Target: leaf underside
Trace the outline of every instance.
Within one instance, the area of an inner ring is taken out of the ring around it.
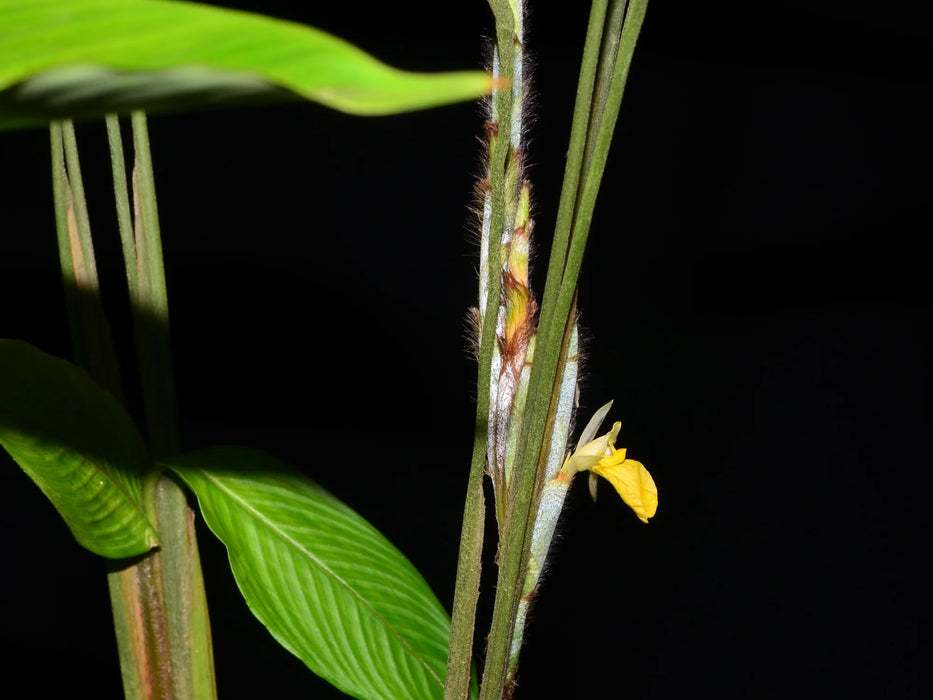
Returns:
[[[136,109],[158,112],[200,106],[308,99],[339,110],[362,115],[379,115],[437,106],[478,97],[492,89],[491,77],[482,70],[426,74],[395,70],[341,39],[314,28],[259,15],[194,3],[148,0],[8,0],[0,4],[0,129],[46,124],[50,118],[87,117]]]
[[[150,465],[147,448],[132,421],[113,397],[95,384],[85,372],[72,364],[46,354],[22,341],[0,340],[0,443],[52,502],[79,543],[94,553],[113,558],[124,558],[144,553],[157,544],[156,535],[141,506],[141,482]]]

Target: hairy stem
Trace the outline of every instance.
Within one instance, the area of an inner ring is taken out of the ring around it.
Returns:
[[[444,696],[445,700],[463,700],[468,696],[471,677],[472,650],[482,565],[485,512],[483,479],[486,462],[488,435],[487,421],[492,403],[490,381],[496,345],[496,323],[501,284],[501,238],[503,227],[504,173],[509,141],[499,136],[497,125],[507,123],[511,107],[511,97],[508,90],[497,90],[492,117],[496,125],[489,133],[490,212],[494,212],[488,222],[488,236],[483,243],[488,260],[480,274],[485,276],[480,297],[482,323],[479,333],[477,404],[473,451],[464,512],[451,624],[451,634]],[[497,78],[511,79],[511,39],[508,40],[508,60]]]
[[[535,361],[532,368],[525,414],[513,476],[512,491],[500,544],[497,589],[480,700],[498,700],[507,684],[509,656],[531,551],[535,504],[549,450],[551,429],[559,394],[561,343],[572,321],[571,310],[594,204],[612,135],[633,50],[644,16],[647,0],[633,0],[626,13],[612,11],[610,18],[623,23],[623,28],[605,27],[606,1],[594,0],[588,31],[568,161],[557,229],[552,248],[538,331]],[[621,40],[610,85],[601,84],[608,94],[593,96],[603,38],[621,32]],[[588,141],[593,144],[589,161],[585,159]],[[594,116],[593,108],[602,110]]]

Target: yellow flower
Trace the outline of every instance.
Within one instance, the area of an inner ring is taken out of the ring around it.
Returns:
[[[590,471],[590,491],[595,501],[596,495],[596,475],[610,482],[623,500],[645,524],[656,513],[658,502],[658,492],[654,480],[642,463],[626,458],[626,450],[614,447],[622,423],[616,422],[609,433],[593,439],[595,433],[611,406],[611,402],[596,412],[584,430],[576,449],[567,459],[561,469],[560,477],[568,483],[578,471]]]

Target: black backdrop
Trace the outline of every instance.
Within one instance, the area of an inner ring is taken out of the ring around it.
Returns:
[[[634,65],[581,280],[580,302],[588,349],[582,398],[585,414],[612,398],[630,455],[647,463],[658,483],[662,505],[646,527],[604,487],[595,506],[579,484],[572,493],[552,567],[535,607],[517,697],[685,698],[714,693],[719,697],[928,697],[924,565],[928,473],[931,313],[925,239],[931,230],[930,33],[914,3],[652,1]],[[150,123],[162,220],[185,447],[234,442],[267,449],[304,470],[367,517],[411,558],[449,609],[471,438],[474,365],[467,355],[463,319],[474,299],[476,255],[468,206],[478,162],[479,109],[469,104],[377,121],[300,105],[152,118]],[[4,457],[0,505],[4,538],[2,662],[7,683],[34,683],[39,698],[82,692],[118,698],[120,686],[102,563],[78,548],[36,488]],[[0,332],[67,357],[68,335],[55,249],[45,132],[0,133],[3,187],[0,244]],[[484,2],[318,3],[224,2],[317,25],[400,67],[429,70],[479,66],[490,23]],[[559,188],[588,3],[533,4],[528,33],[537,95],[530,151],[536,198],[539,272],[543,269]],[[202,533],[221,698],[339,696],[276,645],[239,600],[219,544]],[[130,341],[120,287],[119,249],[110,207],[103,126],[91,124],[79,130],[106,295],[120,342]],[[487,578],[483,604],[491,603],[493,578]]]

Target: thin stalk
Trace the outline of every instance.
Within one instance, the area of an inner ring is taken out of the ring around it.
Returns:
[[[156,459],[177,453],[179,446],[175,399],[174,376],[170,341],[168,299],[152,162],[145,114],[138,111],[132,114],[133,137],[136,155],[133,179],[135,214],[135,257],[137,282],[136,299],[133,316],[150,447]]]
[[[591,7],[579,77],[569,145],[551,251],[549,259],[542,305],[541,326],[545,323],[544,311],[553,307],[563,274],[582,169],[593,98],[593,94],[599,62],[600,44],[604,29],[608,0],[594,0]]]
[[[595,79],[601,40],[611,28],[604,28],[605,2],[595,0],[589,23],[569,157],[577,161],[568,165],[542,306],[535,361],[532,370],[525,421],[520,442],[519,458],[514,471],[514,488],[501,541],[497,590],[480,699],[497,700],[506,682],[510,647],[530,550],[536,487],[548,451],[547,426],[555,408],[561,339],[572,321],[570,313],[593,206],[607,155],[635,42],[644,16],[647,0],[632,1],[628,11],[612,82],[606,99],[597,98],[595,104],[605,106],[605,113],[596,117],[598,135],[590,131],[593,120],[590,111],[580,100],[594,106],[590,81]],[[585,173],[581,172],[587,141],[595,137],[592,159]]]
[[[576,395],[579,364],[578,331],[575,323],[569,327],[563,344],[561,358],[559,363],[562,368],[560,390],[554,420],[549,419],[550,431],[550,442],[547,460],[547,468],[543,477],[543,485],[535,487],[536,498],[530,553],[521,598],[518,605],[511,644],[506,683],[506,697],[510,696],[518,665],[528,612],[536,596],[549,549],[569,484],[556,477],[565,458],[567,442],[571,431],[574,402]]]
[[[160,602],[164,607],[165,643],[172,690],[174,698],[216,698],[211,639],[205,593],[194,528],[194,518],[184,492],[172,478],[163,473],[157,476],[151,491],[152,517],[163,548],[150,559]],[[132,309],[150,448],[155,458],[177,453],[179,446],[169,328],[168,302],[151,156],[145,114],[134,111],[132,118],[136,163],[134,171],[135,239],[135,258],[136,272],[136,301]],[[115,184],[115,191],[126,189],[124,184]]]
[[[136,246],[133,226],[124,152],[118,115],[107,114],[106,121],[112,168],[112,173],[118,225],[121,241],[131,307],[135,307],[137,303],[138,284],[137,279]]]
[[[100,301],[100,291],[95,270],[89,270],[88,261],[94,257],[83,187],[72,188],[72,183],[81,181],[75,136],[70,124],[53,123],[51,128],[52,142],[53,186],[60,255],[75,356],[79,365],[84,366],[98,383],[119,395],[119,386],[108,385],[115,373],[115,362],[105,371],[101,369],[100,359],[113,355],[112,339],[91,331],[106,324]],[[108,561],[108,577],[125,697],[132,700],[172,697],[170,669],[158,661],[166,655],[160,652],[159,642],[165,637],[161,614],[161,599],[150,583],[157,579],[149,573],[153,565],[151,555],[131,560]],[[87,358],[98,358],[93,366]]]
[[[489,135],[490,193],[492,201],[487,248],[485,299],[479,299],[483,303],[478,362],[477,405],[473,447],[461,535],[455,591],[451,620],[451,631],[444,696],[445,700],[464,700],[468,696],[471,677],[472,650],[481,576],[485,515],[483,480],[488,438],[487,424],[491,403],[490,380],[493,357],[496,347],[496,325],[501,286],[501,238],[504,224],[505,182],[505,169],[509,146],[507,132],[499,135],[499,125],[508,124],[512,106],[510,90],[499,89],[492,117],[496,126]],[[511,79],[512,50],[510,31],[507,40],[500,39],[498,46],[501,70],[500,79]]]
[[[481,700],[498,700],[507,682],[511,645],[525,576],[523,571],[528,549],[524,543],[530,532],[533,513],[535,474],[542,451],[541,443],[545,434],[549,406],[541,409],[542,397],[549,399],[553,395],[560,345],[558,340],[555,354],[554,342],[547,332],[559,290],[570,239],[570,230],[584,152],[593,91],[608,0],[594,0],[588,25],[571,134],[571,140],[555,234],[552,244],[539,323],[535,362],[532,367],[526,410],[517,461],[512,474],[514,486],[500,540],[498,580],[480,695]],[[537,448],[532,456],[528,446],[535,444]]]
[[[627,0],[610,0],[610,4],[600,51],[597,76],[594,91],[594,103],[591,112],[591,121],[588,128],[588,134],[581,172],[585,173],[589,168],[592,159],[596,140],[590,137],[599,132],[604,114],[619,48],[621,33],[627,7]]]
[[[102,305],[93,244],[76,140],[72,121],[55,122],[51,127],[53,156],[53,179],[60,258],[72,331],[73,347],[77,363],[118,399],[123,397],[113,341]]]
[[[154,472],[144,492],[145,507],[160,536],[161,549],[138,559],[108,561],[108,579],[125,696],[133,700],[153,700],[165,698],[211,698],[216,696],[206,604],[193,526],[193,518],[178,487]],[[168,317],[159,313],[159,297],[139,288],[137,269],[137,242],[131,219],[123,149],[117,117],[108,117],[107,122],[117,211],[132,310],[138,343],[150,343],[150,336],[139,333],[139,328],[158,328],[150,319]],[[155,419],[170,421],[168,430],[150,431],[150,444],[155,454],[164,454],[176,446],[160,436],[176,434],[173,411],[167,416]],[[152,422],[154,403],[144,389],[147,413]],[[147,228],[138,220],[139,242],[145,241]],[[139,303],[141,292],[147,303],[145,310]],[[142,193],[139,198],[152,200],[151,193]],[[155,369],[151,364],[146,370],[150,376]],[[154,353],[142,353],[151,358]]]
[[[77,364],[86,367],[87,363],[81,329],[80,316],[78,310],[78,293],[77,274],[74,267],[69,223],[72,195],[65,165],[62,126],[57,120],[50,125],[53,196],[59,257],[65,295],[66,308],[72,339],[72,349]]]
[[[620,109],[629,71],[637,41],[645,16],[648,0],[631,0],[625,17],[611,81],[605,101],[605,108],[594,141],[593,155],[586,172],[574,220],[571,249],[568,259],[565,277],[567,282],[572,279],[574,284],[579,273],[594,208]],[[573,292],[565,281],[560,293],[572,298]]]
[[[468,695],[471,676],[472,645],[475,628],[475,614],[479,596],[482,562],[482,548],[484,537],[485,500],[483,492],[483,482],[486,448],[486,413],[489,403],[488,386],[479,398],[470,473],[468,481],[461,536],[451,624],[451,633],[448,656],[444,700],[464,700]],[[491,354],[486,363],[488,369]]]

